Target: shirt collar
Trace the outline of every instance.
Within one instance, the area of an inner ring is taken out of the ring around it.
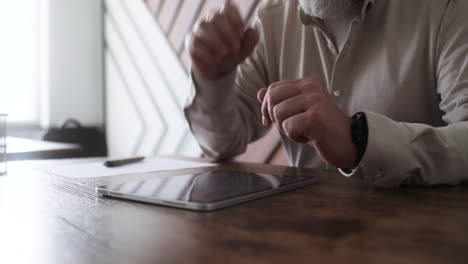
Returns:
[[[299,13],[298,11],[299,18],[302,24],[307,25],[312,24],[310,23],[316,22],[320,19],[307,15],[302,9],[298,3],[298,7]],[[363,20],[366,15],[371,8],[375,3],[378,0],[364,0],[364,3],[361,10],[361,20]]]

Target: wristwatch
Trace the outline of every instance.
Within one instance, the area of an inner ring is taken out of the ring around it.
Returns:
[[[368,127],[367,120],[366,116],[364,112],[359,112],[352,116],[351,132],[352,140],[355,146],[356,146],[358,157],[358,161],[360,162],[363,156],[367,146],[368,138]]]

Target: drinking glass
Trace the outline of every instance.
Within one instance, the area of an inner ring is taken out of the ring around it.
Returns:
[[[6,141],[7,137],[7,114],[1,114],[0,112],[0,176],[8,174],[7,173],[7,143]]]

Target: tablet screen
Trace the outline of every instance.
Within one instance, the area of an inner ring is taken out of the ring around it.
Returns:
[[[165,200],[175,200],[200,203],[211,203],[262,191],[273,189],[286,185],[309,180],[313,177],[303,176],[280,176],[268,174],[237,172],[215,171],[201,173],[169,177],[170,178],[154,179],[106,186],[108,190]]]

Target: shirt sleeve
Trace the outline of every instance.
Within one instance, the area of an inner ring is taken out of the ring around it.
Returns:
[[[191,95],[185,108],[184,112],[190,128],[201,148],[206,155],[217,160],[228,159],[245,151],[248,144],[260,138],[268,132],[268,128],[263,127],[261,117],[261,105],[257,100],[257,90],[268,86],[267,70],[265,64],[265,53],[263,32],[260,20],[258,17],[255,24],[260,36],[259,41],[252,54],[232,72],[221,78],[213,81],[195,80],[192,75],[190,79]]]
[[[468,27],[465,26],[468,22],[465,12],[468,8],[468,1],[453,0],[448,2],[440,29],[436,47],[436,55],[435,70],[438,84],[437,88],[441,98],[439,106],[444,113],[443,119],[448,125],[444,127],[433,127],[423,124],[397,122],[376,113],[366,112],[368,123],[369,133],[367,149],[358,167],[354,172],[353,176],[361,177],[383,187],[392,187],[404,184],[417,185],[429,185],[446,184],[450,185],[468,182]]]

